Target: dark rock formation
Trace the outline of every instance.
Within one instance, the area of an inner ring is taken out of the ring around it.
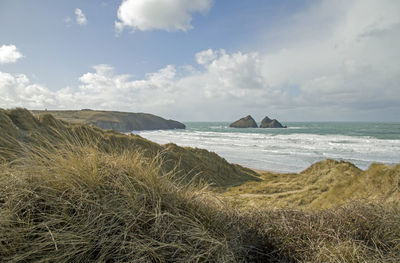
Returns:
[[[230,127],[237,128],[256,128],[258,127],[254,119],[249,115],[236,121],[230,124]]]
[[[267,115],[262,121],[260,127],[261,128],[287,128],[287,126],[283,126],[279,121],[275,119],[271,120]]]

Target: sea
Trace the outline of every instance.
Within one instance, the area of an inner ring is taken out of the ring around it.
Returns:
[[[367,123],[357,122],[283,122],[288,128],[276,128],[272,129],[256,128],[230,128],[228,122],[184,122],[187,128],[183,130],[163,130],[134,132],[145,138],[161,144],[174,143],[180,146],[188,146],[206,149],[216,153],[230,162],[239,164],[250,168],[278,172],[299,172],[307,168],[314,163],[326,159],[331,159],[348,161],[365,170],[373,163],[395,164],[400,163],[400,123],[371,122]]]

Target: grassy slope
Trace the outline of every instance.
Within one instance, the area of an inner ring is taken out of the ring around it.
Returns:
[[[71,145],[67,148],[51,151],[42,148],[30,153],[20,162],[12,166],[2,165],[0,175],[0,256],[3,262],[188,262],[202,261],[223,262],[234,262],[238,258],[246,257],[246,248],[241,240],[240,229],[241,223],[233,219],[232,211],[221,209],[216,200],[209,197],[196,188],[179,184],[173,174],[164,173],[158,158],[150,160],[139,153],[104,153],[92,146],[78,147]]]
[[[143,130],[164,129],[185,128],[184,124],[171,120],[167,120],[153,114],[141,113],[134,113],[111,111],[81,110],[51,111],[40,111],[36,110],[32,113],[38,117],[42,114],[50,114],[59,119],[72,123],[93,124],[101,128],[112,129],[122,132],[129,132],[133,130]]]
[[[74,145],[91,145],[95,143],[99,150],[107,152],[110,151],[119,151],[117,152],[129,151],[133,152],[140,151],[144,153],[147,157],[153,158],[161,153],[163,160],[162,168],[167,172],[176,169],[176,173],[182,177],[187,181],[193,180],[200,181],[217,186],[224,187],[240,184],[249,180],[259,180],[256,173],[246,168],[229,163],[224,159],[213,153],[205,150],[189,148],[185,148],[170,144],[163,146],[152,142],[137,135],[126,135],[114,132],[110,130],[104,131],[96,127],[79,124],[69,124],[65,122],[57,120],[48,114],[42,115],[38,118],[31,115],[29,111],[22,109],[15,109],[10,111],[0,110],[1,130],[0,148],[9,148],[1,153],[0,156],[9,160],[17,157],[23,152],[26,145],[35,146],[42,146],[48,148],[53,148],[66,143]]]
[[[175,170],[171,168],[176,162],[176,156],[181,156],[181,167],[200,161],[199,167],[208,166],[206,173],[215,173],[218,166],[211,163],[226,163],[204,150],[180,148],[175,145],[160,146],[137,136],[127,136],[86,126],[65,124],[47,115],[38,120],[24,110],[19,109],[11,111],[0,111],[1,144],[0,179],[0,259],[5,262],[397,262],[400,257],[400,203],[366,202],[353,203],[343,207],[311,212],[307,212],[290,209],[270,209],[272,203],[262,209],[255,209],[247,211],[238,210],[215,197],[212,192],[194,185],[182,184],[182,178],[192,178],[183,168]],[[327,185],[333,180],[343,177],[357,178],[362,173],[356,168],[346,163],[329,162],[311,166],[307,172],[309,181],[296,180],[294,175],[284,176],[280,187],[276,178],[276,189],[289,183],[293,188],[296,183],[303,185],[320,181]],[[378,164],[370,169],[370,182],[381,180],[381,168]],[[384,174],[396,180],[396,173],[384,166]],[[382,187],[382,191],[393,182],[388,180]],[[364,188],[370,191],[376,187],[368,184]],[[332,179],[329,175],[335,171],[337,176]],[[334,189],[338,184],[334,182],[329,189]],[[230,169],[241,169],[235,165]]]
[[[353,200],[367,199],[371,200],[390,201],[400,200],[400,165],[392,166],[377,164],[373,164],[368,170],[363,171],[352,164],[347,162],[340,162],[332,160],[326,160],[314,164],[299,174],[280,174],[267,172],[263,172],[261,178],[262,182],[253,183],[251,182],[235,187],[230,188],[226,191],[222,193],[223,197],[244,208],[273,206],[277,207],[313,209],[329,208],[348,203]]]

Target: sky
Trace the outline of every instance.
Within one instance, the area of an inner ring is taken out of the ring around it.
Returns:
[[[23,107],[29,109],[92,109],[150,113],[182,121],[232,121],[250,114],[258,121],[267,116],[285,121],[400,121],[400,0],[251,0],[70,0],[0,0],[0,108]]]

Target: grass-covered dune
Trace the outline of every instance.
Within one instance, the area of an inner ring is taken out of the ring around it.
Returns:
[[[271,203],[260,209],[242,210],[220,199],[218,195],[208,189],[197,178],[229,191],[237,184],[248,185],[251,180],[258,180],[248,170],[228,163],[216,155],[203,150],[178,147],[174,145],[161,146],[134,135],[125,135],[84,125],[72,125],[58,120],[47,114],[38,119],[24,109],[0,110],[0,262],[397,262],[400,257],[400,208],[398,202],[358,201],[340,207],[306,212],[295,209],[276,209]],[[318,167],[313,165],[312,170],[317,173]]]
[[[42,114],[50,114],[57,118],[71,123],[92,124],[103,129],[112,129],[119,132],[130,132],[134,130],[149,130],[172,129],[185,129],[185,125],[175,120],[167,120],[161,117],[152,114],[144,113],[136,113],[112,111],[102,111],[86,109],[81,110],[63,110],[45,111],[35,110],[31,112],[35,115],[38,116]]]
[[[95,145],[99,151],[110,152],[122,152],[126,151],[133,152],[139,151],[149,158],[154,158],[159,155],[163,158],[162,166],[163,170],[167,172],[174,170],[178,174],[186,181],[195,180],[222,187],[240,184],[249,180],[259,180],[256,173],[249,169],[228,162],[214,153],[206,150],[184,147],[180,147],[174,144],[160,145],[133,134],[126,135],[109,130],[104,131],[94,126],[90,126],[82,124],[72,124],[56,119],[51,114],[43,114],[38,117],[33,116],[27,109],[18,108],[10,110],[0,110],[0,150],[4,149],[0,154],[0,158],[4,158],[10,160],[17,158],[24,154],[27,147],[32,148],[44,148],[48,149],[61,148],[66,144],[78,146]]]
[[[222,193],[222,196],[239,206],[245,209],[269,206],[291,208],[313,209],[330,208],[346,204],[355,200],[379,200],[379,202],[391,202],[400,200],[400,164],[392,166],[374,163],[365,172],[349,162],[330,160],[328,159],[314,164],[300,173],[279,174],[268,172],[261,172],[260,179],[263,181],[257,183],[249,182],[236,187],[232,187]]]
[[[104,153],[92,147],[71,147],[67,149],[48,152],[33,153],[11,167],[7,165],[2,166],[0,178],[0,257],[3,262],[199,262],[207,261],[220,262],[233,262],[240,258],[247,257],[243,239],[248,234],[242,233],[241,224],[232,211],[223,209],[221,205],[196,188],[179,184],[173,173],[165,173],[161,168],[159,159],[149,159],[138,153]]]

